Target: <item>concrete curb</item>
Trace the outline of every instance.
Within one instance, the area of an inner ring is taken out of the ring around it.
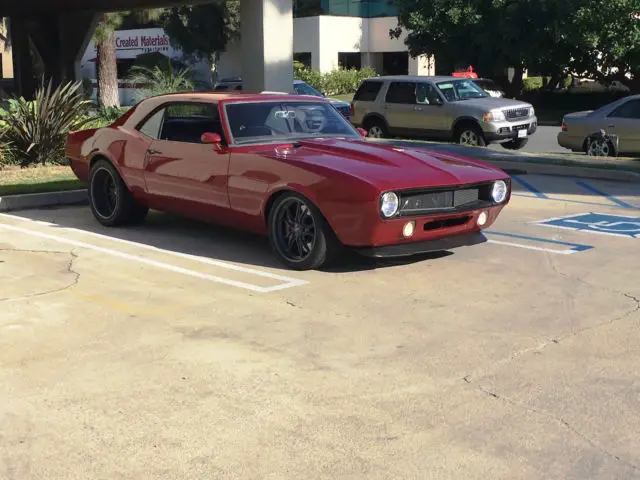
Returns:
[[[12,195],[0,197],[0,212],[4,212],[34,208],[64,205],[75,205],[88,203],[88,193],[85,188],[80,190],[75,190],[32,194]]]

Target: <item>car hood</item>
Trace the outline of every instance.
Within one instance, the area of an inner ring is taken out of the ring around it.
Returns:
[[[426,187],[449,186],[509,178],[503,171],[481,162],[454,154],[420,148],[411,148],[377,144],[364,140],[322,139],[312,139],[299,141],[297,147],[284,153],[278,153],[278,149],[271,146],[268,151],[260,152],[268,156],[283,157],[290,161],[326,168],[345,174],[357,177],[383,190],[404,189]]]
[[[483,98],[474,98],[455,102],[451,102],[455,105],[462,107],[469,107],[489,110],[494,109],[499,109],[513,107],[530,107],[530,104],[522,101],[504,98],[490,97]]]
[[[345,107],[345,106],[350,107],[350,105],[349,103],[338,99],[328,98],[327,100],[332,104],[336,106],[340,106]]]

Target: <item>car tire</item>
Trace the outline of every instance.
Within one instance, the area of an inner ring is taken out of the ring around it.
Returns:
[[[113,226],[128,225],[142,223],[147,216],[148,208],[137,203],[126,185],[115,168],[109,161],[100,159],[91,168],[88,191],[90,207],[94,216],[102,225]]]
[[[367,132],[367,138],[386,138],[388,135],[388,130],[386,124],[380,119],[373,118],[365,121],[364,123],[364,127]]]
[[[602,157],[615,156],[615,151],[614,146],[610,140],[603,141],[590,143],[588,137],[585,141],[585,153],[589,156],[598,156]]]
[[[269,239],[271,247],[279,261],[288,267],[295,270],[308,270],[317,269],[327,264],[334,259],[340,250],[341,245],[325,218],[316,206],[305,197],[296,193],[288,193],[279,197],[275,202],[269,213],[268,224]]]
[[[465,123],[456,128],[456,132],[455,139],[458,144],[471,147],[486,147],[486,141],[483,133],[480,127],[471,123]]]
[[[518,138],[501,144],[503,148],[510,150],[519,150],[523,148],[527,145],[528,141],[528,138]]]

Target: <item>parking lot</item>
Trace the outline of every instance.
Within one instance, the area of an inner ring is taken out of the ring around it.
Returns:
[[[401,260],[372,261],[352,257],[326,271],[296,272],[280,268],[263,239],[154,212],[144,226],[106,230],[94,220],[87,206],[33,210],[0,215],[0,478],[253,479],[280,478],[311,479],[613,479],[640,478],[640,280],[640,185],[528,175],[514,177],[514,197],[487,235],[488,243],[448,253]]]

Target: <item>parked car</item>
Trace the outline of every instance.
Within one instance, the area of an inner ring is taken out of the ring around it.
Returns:
[[[106,227],[142,223],[150,209],[168,211],[267,235],[277,258],[288,267],[301,270],[321,267],[345,246],[368,256],[401,256],[478,244],[486,240],[481,231],[492,225],[511,197],[510,177],[501,170],[478,161],[437,152],[371,143],[332,107],[325,98],[228,92],[172,94],[145,99],[110,126],[69,133],[65,154],[76,177],[88,183],[90,209],[97,220]]]
[[[537,119],[532,105],[521,101],[492,97],[474,83],[475,79],[442,76],[438,77],[414,76],[388,76],[368,79],[363,82],[355,94],[352,104],[352,123],[369,131],[370,137],[404,136],[455,142],[470,146],[484,146],[489,143],[500,143],[504,148],[516,150],[523,148],[532,134],[537,131]]]
[[[476,79],[472,79],[475,84],[486,92],[492,97],[499,98],[505,98],[505,93],[493,80],[484,78],[480,78]]]
[[[614,135],[618,137],[617,153],[614,145],[609,143],[598,153],[607,156],[618,154],[640,154],[640,95],[633,95],[618,100],[593,111],[582,111],[568,114],[563,117],[561,130],[558,134],[557,139],[559,145],[575,152],[587,152],[590,145],[588,138],[603,129],[608,135]]]
[[[309,85],[305,81],[295,79],[293,83],[293,89],[289,93],[302,95],[306,95],[325,98],[325,95]],[[222,79],[214,88],[215,91],[237,90],[242,90],[242,80],[237,78],[232,79]],[[351,115],[351,108],[350,103],[336,99],[329,99],[330,103],[346,118],[349,119]]]

